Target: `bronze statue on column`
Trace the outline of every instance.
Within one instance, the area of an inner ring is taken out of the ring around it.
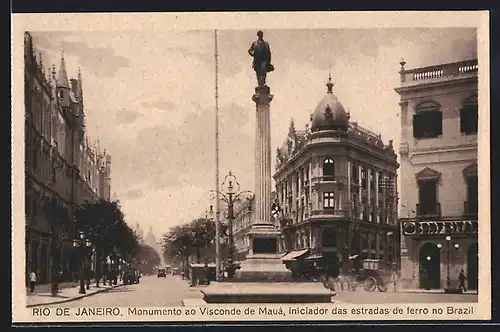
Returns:
[[[270,47],[268,42],[264,41],[263,36],[263,32],[259,30],[257,33],[258,39],[252,43],[248,51],[248,52],[253,58],[253,68],[256,73],[258,85],[260,87],[266,86],[266,77],[268,72],[274,71],[274,67],[271,63],[271,52]]]

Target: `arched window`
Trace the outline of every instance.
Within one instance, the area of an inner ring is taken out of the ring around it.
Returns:
[[[323,165],[323,177],[329,180],[334,180],[335,176],[335,163],[333,159],[329,158],[328,158],[324,160]]]

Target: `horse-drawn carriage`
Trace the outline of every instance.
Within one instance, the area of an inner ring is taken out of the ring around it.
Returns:
[[[377,289],[382,292],[387,291],[391,276],[391,272],[389,268],[384,268],[384,264],[383,261],[374,259],[365,259],[361,261],[361,268],[352,268],[351,272],[344,280],[347,285],[347,290],[355,291],[361,285],[366,291],[374,291]],[[355,257],[350,257],[350,260],[358,260],[357,254]]]

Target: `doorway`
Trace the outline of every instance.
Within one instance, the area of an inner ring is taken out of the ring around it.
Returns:
[[[467,251],[467,280],[468,288],[472,290],[477,290],[478,286],[478,242],[470,245]]]
[[[420,247],[419,254],[419,288],[426,289],[440,289],[441,287],[440,264],[441,266],[440,257],[440,252],[436,245],[432,243],[426,243]]]

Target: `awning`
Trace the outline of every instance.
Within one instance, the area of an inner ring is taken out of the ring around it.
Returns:
[[[323,256],[321,255],[311,255],[313,256],[309,256],[304,259],[307,261],[319,260],[323,258]]]
[[[284,261],[292,261],[306,254],[309,250],[310,249],[301,249],[303,250],[292,251],[284,255],[281,259]]]
[[[205,267],[205,264],[203,263],[194,263],[190,264],[190,267],[195,268],[200,268]],[[208,262],[207,267],[215,267],[217,266],[213,263],[209,263]]]

